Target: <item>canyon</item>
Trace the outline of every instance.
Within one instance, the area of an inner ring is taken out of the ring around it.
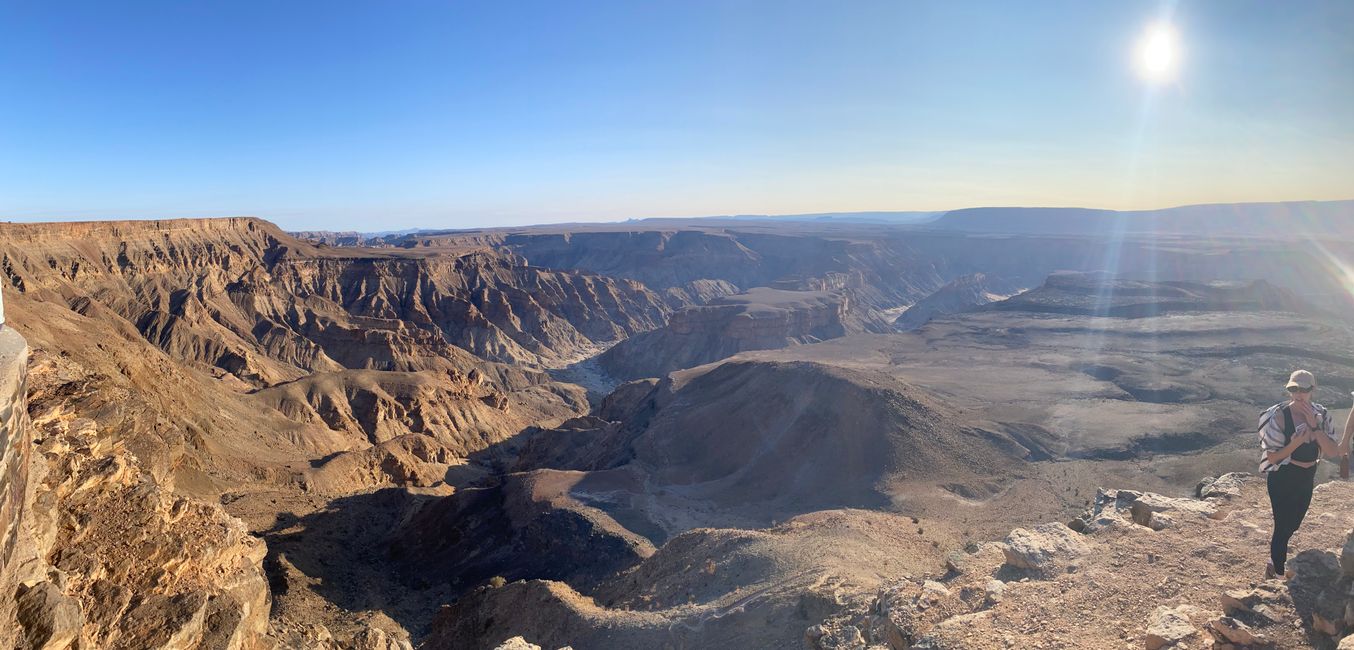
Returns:
[[[702,219],[390,234],[290,233],[257,218],[0,225],[4,325],[0,330],[3,463],[0,467],[0,645],[19,648],[493,648],[515,636],[548,648],[841,647],[1104,647],[1141,642],[1157,605],[1205,607],[1201,582],[1229,570],[1252,573],[1256,550],[1233,541],[1264,527],[1263,489],[1254,480],[1254,420],[1293,367],[1310,368],[1320,380],[1316,398],[1346,416],[1354,383],[1354,332],[1342,272],[1354,242],[1278,238],[1259,226],[1230,237],[1198,237],[1155,213],[1139,227],[1074,232],[1060,213],[1024,217],[955,211],[929,223],[834,220]],[[1328,560],[1312,560],[1307,588],[1297,582],[1270,641],[1333,648],[1344,630],[1312,602],[1346,584]],[[1062,538],[1080,573],[1042,573],[1008,554],[1026,540],[1017,529]],[[1321,521],[1297,543],[1337,551],[1352,523],[1334,505],[1348,489],[1338,481],[1321,488]],[[1102,560],[1123,554],[1189,566],[1173,596],[1156,598],[1119,584],[1132,569],[1166,580],[1164,567]],[[1111,632],[1074,634],[1077,621],[1037,612],[1115,597],[1143,601],[1094,616]],[[1237,489],[1207,497],[1195,483],[1226,473]],[[1193,613],[1194,639],[1207,638],[1218,616]],[[1185,210],[1181,225],[1208,220],[1210,211]],[[1160,502],[1158,520],[1140,513]]]

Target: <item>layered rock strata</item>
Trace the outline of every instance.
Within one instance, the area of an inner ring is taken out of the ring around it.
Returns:
[[[634,336],[609,349],[599,357],[599,363],[611,376],[624,380],[661,376],[674,370],[693,367],[725,358],[744,351],[780,348],[838,337],[846,333],[845,323],[850,301],[845,295],[826,291],[794,291],[759,287],[742,294],[719,297],[702,306],[690,307],[673,314],[667,326]]]

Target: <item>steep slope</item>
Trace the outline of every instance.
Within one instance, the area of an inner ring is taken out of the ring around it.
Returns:
[[[462,458],[503,439],[534,423],[557,417],[560,411],[542,406],[561,404],[571,409],[586,410],[586,402],[580,388],[545,383],[505,393],[485,381],[476,370],[468,377],[455,372],[394,372],[367,370],[346,370],[332,373],[319,373],[255,392],[256,401],[301,424],[321,422],[328,428],[374,444],[410,433],[430,435]]]
[[[354,368],[409,370],[449,366],[467,372],[475,361],[464,350],[490,360],[538,362],[572,354],[595,340],[614,340],[661,324],[666,307],[640,286],[584,274],[555,272],[526,266],[522,259],[481,249],[445,250],[440,255],[324,249],[290,237],[265,221],[236,219],[70,224],[9,224],[0,229],[0,263],[12,286],[23,297],[64,303],[86,315],[106,308],[135,327],[144,337],[177,359],[228,372],[254,385],[270,385],[312,372]]]
[[[680,501],[706,502],[725,516],[739,513],[756,522],[831,507],[883,507],[889,504],[891,491],[901,483],[966,482],[998,477],[1018,448],[955,426],[956,417],[920,390],[885,374],[814,363],[730,361],[709,369],[700,369],[673,377],[673,394],[633,443],[634,467],[646,473],[648,486],[665,488]]]
[[[598,357],[599,364],[613,377],[624,380],[662,376],[671,371],[703,365],[748,350],[772,349],[824,340],[844,335],[849,300],[841,294],[818,291],[789,291],[758,287],[745,293],[714,298],[703,305],[690,307],[674,313],[665,327],[635,335],[612,347]]]
[[[206,647],[236,650],[270,647],[267,635],[270,595],[261,567],[265,546],[218,506],[175,495],[145,472],[123,444],[100,435],[96,424],[87,419],[45,416],[30,420],[26,411],[24,341],[10,328],[0,331],[0,363],[6,401],[0,445],[6,461],[0,474],[2,484],[0,558],[0,643],[14,648],[80,647],[160,649]]]
[[[621,387],[626,405],[604,404],[600,412],[622,420],[609,423],[599,418],[572,420],[560,429],[528,431],[517,458],[519,471],[545,468],[607,473],[609,488],[589,488],[583,480],[570,493],[581,502],[598,508],[657,543],[695,527],[758,527],[814,510],[846,507],[892,509],[922,493],[948,494],[945,485],[973,485],[971,495],[986,495],[1000,488],[1031,451],[1009,435],[964,426],[965,418],[917,387],[887,373],[824,363],[756,361],[735,357],[722,363],[676,372],[658,383],[637,383]]]
[[[906,516],[845,509],[803,515],[766,530],[695,529],[672,540],[651,557],[586,593],[565,583],[546,580],[528,580],[477,589],[438,613],[423,647],[432,650],[495,648],[502,641],[518,635],[545,647],[637,649],[663,647],[780,648],[801,646],[804,628],[862,599],[898,576],[915,575],[939,564],[941,554]]]
[[[660,323],[667,309],[658,298],[637,285],[584,274],[538,270],[509,255],[476,249],[417,254],[349,249],[340,254],[292,238],[262,220],[228,219],[0,225],[0,265],[5,271],[11,325],[22,329],[35,347],[34,409],[88,413],[107,435],[127,438],[129,446],[157,476],[178,473],[181,487],[210,493],[249,476],[288,476],[267,468],[364,446],[404,433],[430,432],[466,454],[494,443],[528,425],[577,415],[583,407],[580,391],[556,386],[534,364],[551,362]],[[432,372],[416,380],[409,373]]]
[[[512,580],[554,580],[570,599],[598,599],[601,619],[652,609],[665,610],[664,625],[694,625],[677,637],[695,643],[734,642],[765,629],[764,618],[811,622],[804,612],[823,612],[838,606],[830,593],[850,576],[852,584],[877,585],[877,575],[850,572],[851,558],[896,558],[899,571],[938,563],[943,549],[970,534],[962,523],[897,514],[915,494],[949,495],[944,486],[955,481],[997,490],[1025,451],[1013,441],[953,427],[954,415],[915,388],[881,375],[825,365],[732,362],[676,373],[661,382],[638,382],[621,388],[597,410],[620,421],[580,417],[553,429],[537,429],[493,449],[521,471],[458,486],[454,494],[369,507],[384,511],[389,533],[360,544],[367,571],[353,574],[328,553],[353,554],[355,543],[331,547],[302,542],[339,523],[338,513],[320,514],[272,542],[292,563],[329,584],[386,584],[408,597],[468,599],[457,607],[459,622],[448,647],[477,647],[494,640],[477,633],[473,621],[498,620],[507,632],[523,619],[504,615],[521,602],[483,601],[469,593],[495,575]],[[425,629],[433,608],[418,612],[401,605],[383,607],[411,631]],[[699,621],[718,619],[729,629],[713,636],[703,632]],[[692,575],[691,567],[728,558],[712,574]],[[765,535],[736,529],[769,527],[795,520]],[[657,643],[668,638],[651,630],[636,636]],[[354,499],[338,510],[368,511]],[[558,613],[553,603],[541,611],[546,620]],[[756,607],[737,604],[760,592]],[[872,513],[841,508],[876,508],[895,512]],[[359,594],[339,597],[371,602]]]
[[[82,611],[89,647],[253,647],[266,643],[269,590],[260,570],[265,564],[273,581],[291,574],[280,559],[263,563],[263,546],[216,504],[217,500],[260,534],[350,495],[393,484],[447,495],[484,471],[466,459],[534,425],[551,426],[587,410],[582,388],[554,383],[545,370],[604,343],[659,325],[668,311],[662,300],[634,282],[527,266],[519,256],[477,248],[414,252],[347,249],[340,253],[295,239],[254,218],[113,223],[0,225],[0,258],[9,326],[26,334],[32,346],[27,413],[42,426],[44,446],[54,458],[43,509],[54,518],[42,557],[72,577],[30,597],[44,599],[39,611]],[[328,622],[348,645],[366,637],[408,638],[398,624],[327,605],[296,609],[298,592],[283,593],[273,623],[276,640],[290,646]],[[0,611],[16,603],[8,592]]]

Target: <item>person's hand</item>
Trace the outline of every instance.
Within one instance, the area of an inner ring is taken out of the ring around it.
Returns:
[[[1300,416],[1308,425],[1309,429],[1317,427],[1316,416],[1313,405],[1309,402],[1303,401],[1294,401],[1293,405],[1290,407],[1290,411],[1296,416]]]
[[[1299,445],[1314,441],[1315,440],[1314,429],[1304,426],[1298,428],[1293,435],[1291,439],[1292,443]]]

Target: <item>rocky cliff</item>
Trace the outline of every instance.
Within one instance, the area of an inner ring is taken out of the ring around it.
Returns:
[[[909,238],[878,230],[863,237],[858,228],[817,230],[811,227],[754,226],[714,227],[693,223],[690,227],[636,226],[600,226],[567,230],[547,227],[436,234],[417,233],[395,241],[399,245],[415,250],[487,245],[513,251],[538,266],[565,269],[582,269],[615,277],[632,278],[669,297],[673,305],[701,304],[701,295],[710,295],[711,283],[725,283],[735,291],[763,287],[808,291],[834,291],[847,295],[851,302],[846,318],[849,328],[884,332],[892,328],[880,311],[913,302],[943,284],[944,270],[936,266],[936,260]]]
[[[95,423],[86,419],[28,418],[25,384],[27,348],[13,328],[0,331],[0,369],[4,400],[1,521],[4,536],[0,569],[0,646],[24,649],[84,647],[173,649],[190,647],[242,649],[273,647],[267,637],[269,593],[262,569],[264,544],[218,506],[171,494],[169,487],[157,483],[122,444],[100,436]]]
[[[0,233],[0,266],[20,296],[62,301],[84,314],[106,307],[174,357],[226,371],[253,385],[267,385],[295,378],[304,372],[356,367],[407,371],[451,362],[466,370],[463,350],[493,361],[536,362],[573,354],[595,340],[614,340],[661,324],[666,314],[661,301],[641,286],[586,274],[558,272],[528,266],[520,257],[471,247],[431,255],[351,249],[323,249],[285,234],[266,221],[233,219],[65,224],[7,224]]]
[[[11,328],[0,327],[0,647],[19,647],[21,629],[16,620],[16,602],[5,595],[14,593],[23,576],[19,566],[20,544],[31,543],[30,523],[31,511],[30,469],[33,455],[32,429],[28,419],[26,387],[28,348],[22,337]]]
[[[33,348],[27,364],[28,391],[4,389],[16,402],[4,412],[6,428],[28,417],[37,425],[34,445],[23,446],[20,434],[6,435],[0,514],[11,548],[26,548],[26,560],[5,563],[2,586],[23,586],[0,594],[0,615],[18,614],[25,637],[74,638],[86,647],[261,647],[272,642],[310,644],[312,626],[328,620],[344,645],[379,637],[408,644],[399,624],[358,625],[354,618],[283,592],[277,627],[269,634],[269,587],[263,576],[264,536],[284,513],[309,512],[345,495],[388,486],[449,492],[482,472],[467,459],[534,425],[552,425],[588,410],[582,388],[551,381],[546,366],[562,364],[600,345],[662,324],[669,310],[664,300],[633,281],[529,266],[519,255],[477,247],[420,252],[327,249],[290,237],[264,221],[243,219],[0,225],[0,259],[9,322],[0,336],[26,335]],[[25,484],[38,505],[28,545],[13,543]],[[250,520],[243,525],[217,503]],[[285,575],[285,561],[267,563]]]
[[[745,293],[714,298],[705,305],[690,307],[674,313],[665,327],[634,336],[609,349],[599,357],[599,363],[612,376],[623,380],[661,376],[671,371],[709,363],[748,350],[774,349],[833,338],[844,334],[849,301],[845,295],[826,291],[792,291],[758,287]]]
[[[178,473],[182,486],[209,492],[254,475],[250,465],[267,467],[367,446],[404,433],[432,433],[466,455],[532,424],[574,416],[584,409],[581,390],[554,385],[541,367],[569,360],[597,346],[662,324],[668,310],[662,299],[633,282],[583,273],[540,269],[511,254],[476,247],[421,252],[324,249],[286,235],[266,221],[228,219],[0,225],[0,267],[5,272],[11,319],[36,346],[34,409],[88,412],[107,435],[123,437],[152,473]]]

